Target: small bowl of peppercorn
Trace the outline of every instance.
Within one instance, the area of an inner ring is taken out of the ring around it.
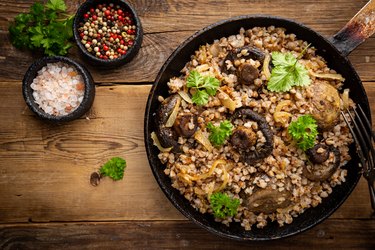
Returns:
[[[129,62],[136,56],[141,46],[143,38],[143,30],[140,20],[132,6],[123,0],[113,0],[109,1],[101,0],[88,0],[79,7],[74,18],[73,31],[74,37],[78,47],[82,53],[83,58],[93,65],[106,68],[111,68],[120,66]]]

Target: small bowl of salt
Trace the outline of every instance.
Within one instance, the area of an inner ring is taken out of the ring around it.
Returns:
[[[84,115],[91,107],[93,103],[95,95],[95,86],[91,75],[88,70],[78,63],[71,59],[64,57],[55,56],[53,57],[46,57],[36,60],[29,68],[24,76],[22,88],[24,99],[31,110],[41,119],[53,122],[64,122],[76,119]]]

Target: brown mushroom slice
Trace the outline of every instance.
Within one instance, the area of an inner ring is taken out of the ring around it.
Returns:
[[[328,160],[321,164],[306,164],[303,170],[302,174],[308,179],[315,182],[322,181],[324,181],[330,178],[335,172],[338,168],[340,164],[340,159],[341,155],[339,150],[333,146],[329,146],[329,152],[330,156],[329,156]],[[333,156],[333,161],[329,159]]]
[[[253,130],[252,128],[248,128],[243,126],[241,126],[234,130],[234,131],[231,137],[231,142],[234,147],[237,148],[244,150],[248,149],[256,144],[257,139],[257,135],[256,134]]]
[[[329,147],[325,144],[317,144],[312,148],[307,150],[306,153],[309,159],[312,163],[320,164],[324,162],[328,159],[329,155]]]
[[[340,99],[339,94],[336,88],[328,83],[324,82],[319,82],[313,85],[309,88],[312,90],[313,95],[311,101],[313,108],[312,115],[317,122],[320,129],[324,131],[328,130],[335,126],[339,120],[340,112]]]
[[[165,125],[175,106],[181,101],[181,97],[177,94],[175,94],[165,99],[161,104],[159,108],[156,113],[156,120],[157,126],[156,130],[157,136],[159,140],[162,147],[166,148],[173,147],[172,152],[176,152],[180,151],[179,145],[177,141],[178,137],[176,133],[172,128],[168,127],[165,126]]]
[[[177,94],[173,94],[175,95],[170,96],[163,101],[159,107],[159,108],[157,111],[156,121],[158,125],[165,125],[174,108],[178,103],[180,100],[181,102],[181,97]]]
[[[227,69],[227,63],[226,63],[229,59],[234,65],[234,61],[242,58],[246,59],[250,59],[257,60],[262,64],[263,64],[265,57],[265,53],[262,51],[254,47],[249,46],[245,46],[240,48],[239,48],[229,51],[229,52],[225,58],[221,70],[225,73],[235,73],[236,69],[233,67],[229,69]],[[242,52],[243,51],[246,53],[242,54]]]
[[[288,207],[291,203],[291,199],[292,195],[291,192],[286,190],[280,191],[276,189],[272,189],[271,187],[267,187],[263,189],[262,188],[258,188],[250,195],[246,197],[240,197],[243,198],[243,206],[246,206],[251,212],[256,213],[262,213],[269,214],[274,212],[278,209]]]
[[[179,149],[179,145],[177,141],[178,139],[178,137],[175,131],[171,128],[163,127],[161,127],[156,130],[157,136],[159,140],[160,144],[163,148],[171,148],[172,146],[172,152],[176,152],[180,151]]]
[[[265,144],[262,145],[262,147],[253,151],[249,151],[250,149],[245,150],[238,148],[238,150],[241,155],[241,161],[246,163],[250,165],[268,156],[272,153],[273,147],[273,133],[269,125],[264,117],[248,108],[244,108],[236,111],[233,115],[231,119],[234,120],[238,118],[247,119],[254,121],[258,124],[258,128],[262,133],[266,140]]]
[[[249,85],[253,84],[255,79],[257,79],[259,75],[259,71],[253,66],[247,63],[246,63],[239,66],[237,75],[240,83],[245,85]]]
[[[185,137],[188,138],[194,135],[198,127],[197,117],[191,114],[188,114],[184,115],[178,116],[173,126],[173,127],[179,136]]]

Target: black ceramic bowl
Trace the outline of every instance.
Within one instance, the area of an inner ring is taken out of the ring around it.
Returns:
[[[188,200],[176,189],[172,187],[170,178],[164,172],[165,167],[158,158],[159,150],[154,146],[150,135],[156,128],[155,115],[160,104],[157,96],[169,97],[167,82],[173,77],[181,75],[180,71],[190,59],[199,46],[230,35],[238,34],[241,27],[248,29],[254,27],[264,27],[273,26],[285,28],[287,33],[293,33],[297,35],[298,39],[302,39],[310,43],[317,48],[317,53],[326,59],[329,67],[337,70],[345,78],[344,87],[350,89],[350,94],[354,102],[362,106],[370,118],[368,99],[358,75],[349,61],[331,42],[316,32],[301,24],[284,18],[265,16],[240,16],[211,25],[194,34],[176,49],[164,64],[159,73],[149,95],[145,113],[144,131],[145,145],[150,166],[157,181],[162,190],[175,207],[185,216],[200,226],[215,234],[238,240],[269,240],[282,238],[300,233],[318,224],[330,216],[343,203],[353,190],[361,176],[360,168],[358,167],[359,159],[354,146],[350,146],[350,154],[352,159],[344,167],[347,171],[346,182],[333,188],[333,192],[316,207],[307,209],[304,213],[293,219],[292,223],[279,227],[278,222],[269,222],[265,228],[259,229],[253,226],[251,231],[247,231],[238,223],[231,223],[229,227],[215,221],[214,217],[209,214],[202,214],[191,206]]]
[[[132,6],[128,3],[122,0],[86,0],[78,9],[75,16],[73,24],[73,32],[74,38],[79,49],[84,59],[91,64],[103,68],[112,68],[120,66],[129,62],[135,57],[139,50],[141,46],[143,39],[143,31],[140,19]],[[118,58],[112,60],[108,59],[107,60],[98,58],[88,52],[84,45],[81,41],[78,30],[80,23],[84,22],[83,15],[88,12],[91,8],[95,8],[98,4],[102,4],[104,3],[108,4],[112,3],[115,5],[119,5],[123,11],[128,11],[133,15],[134,23],[136,26],[136,33],[134,43],[132,47],[127,51],[127,53]]]
[[[51,57],[45,57],[34,61],[27,71],[24,77],[22,87],[23,95],[26,103],[31,110],[40,118],[47,121],[54,122],[65,122],[73,120],[78,118],[85,114],[91,107],[93,103],[95,96],[95,85],[91,75],[87,69],[80,64],[71,59],[64,57],[56,56]],[[39,70],[41,69],[49,63],[55,63],[57,62],[62,62],[74,67],[78,73],[82,75],[84,82],[85,87],[83,99],[77,109],[70,113],[66,115],[60,116],[55,116],[48,114],[42,110],[39,106],[35,101],[33,95],[33,90],[30,86],[34,79],[37,75]]]

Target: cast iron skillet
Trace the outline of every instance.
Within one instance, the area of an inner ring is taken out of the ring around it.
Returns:
[[[307,41],[317,48],[317,52],[327,60],[329,67],[336,70],[346,79],[344,88],[349,88],[351,97],[356,103],[361,105],[370,118],[370,111],[367,96],[360,79],[353,67],[346,57],[351,51],[373,33],[364,23],[364,17],[369,9],[374,9],[375,0],[364,8],[337,34],[329,40],[307,27],[297,22],[278,17],[266,16],[240,16],[211,25],[194,34],[176,49],[162,67],[152,88],[149,95],[145,114],[144,133],[146,150],[150,166],[157,181],[164,193],[180,212],[200,226],[215,234],[239,240],[268,240],[281,238],[297,234],[316,225],[328,217],[343,203],[353,190],[360,178],[361,174],[358,165],[359,159],[352,144],[350,151],[352,159],[345,167],[348,171],[346,182],[334,188],[332,194],[317,207],[308,209],[291,223],[280,228],[276,222],[270,223],[262,230],[252,226],[252,231],[246,231],[237,223],[233,223],[228,227],[215,221],[212,215],[202,214],[194,209],[189,203],[171,184],[170,178],[163,173],[165,168],[156,155],[160,152],[153,144],[150,134],[156,129],[155,118],[155,113],[160,104],[156,98],[160,95],[164,97],[168,96],[168,88],[166,84],[171,77],[180,75],[180,71],[189,60],[191,55],[203,44],[210,43],[217,39],[238,33],[241,27],[247,29],[257,26],[273,26],[286,28],[287,32],[296,34],[298,38]]]

